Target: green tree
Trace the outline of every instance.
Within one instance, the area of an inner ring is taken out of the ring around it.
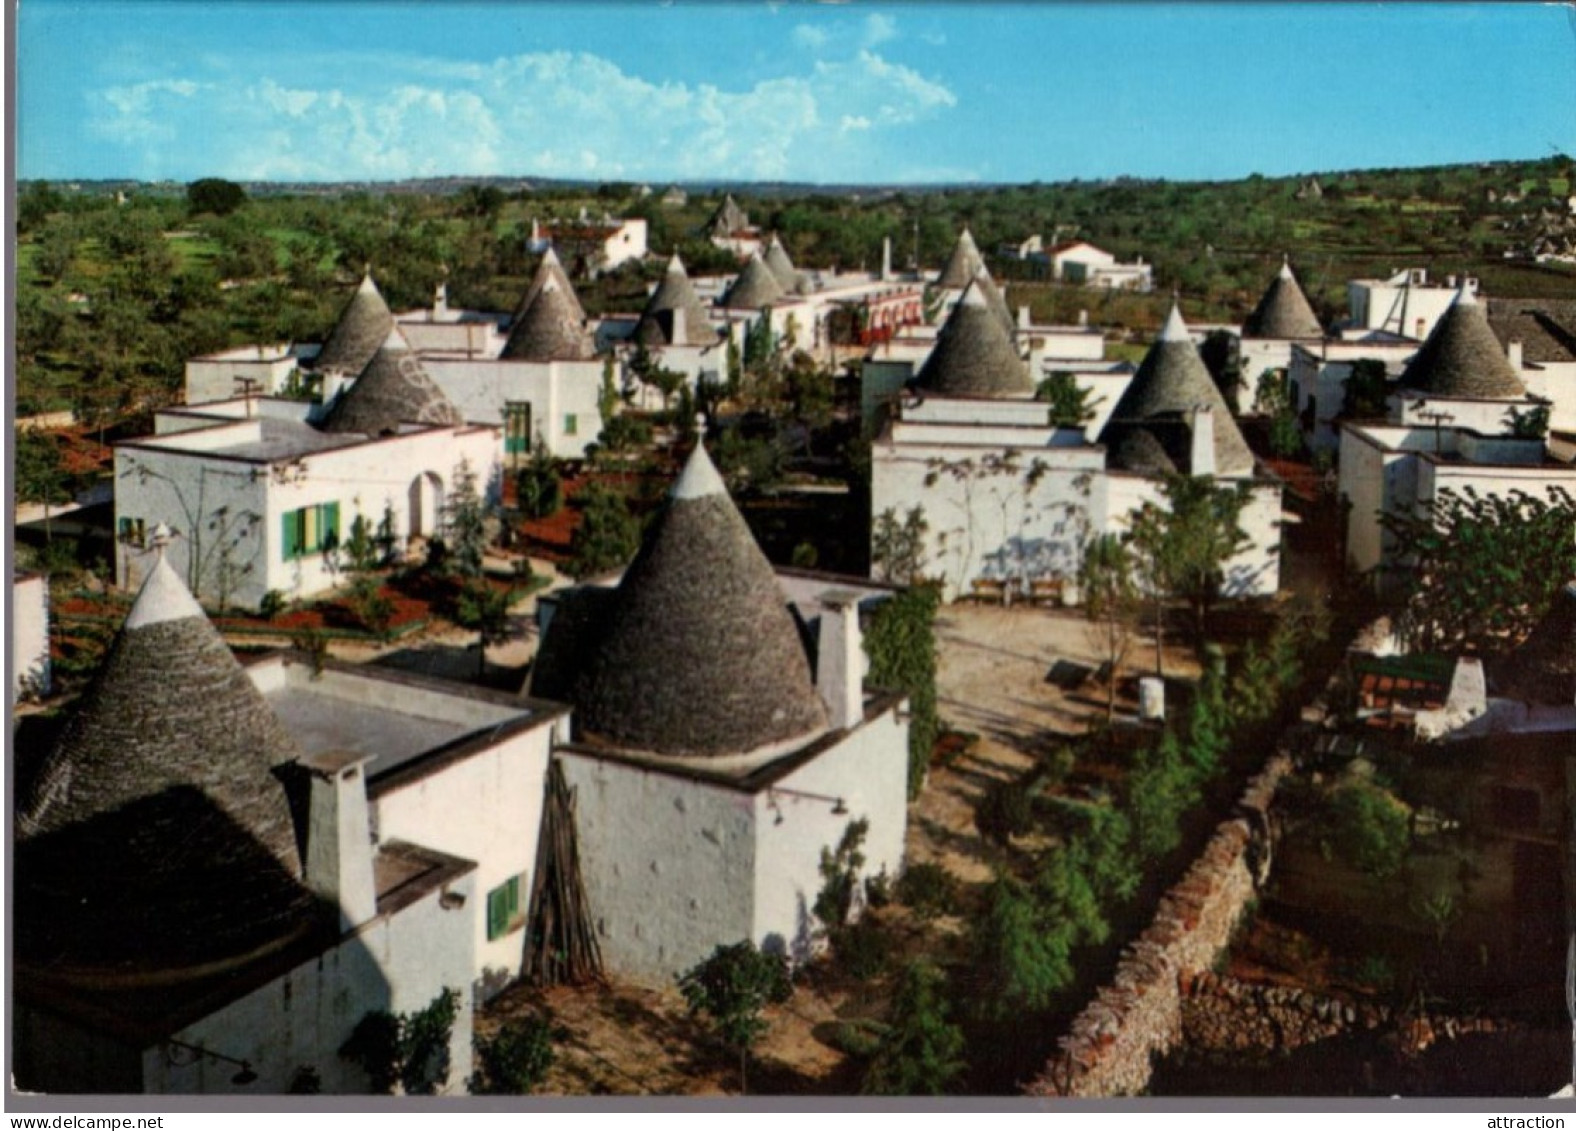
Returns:
[[[965,1069],[963,1032],[949,1019],[941,972],[926,959],[918,959],[905,967],[893,1000],[891,1018],[860,1088],[866,1095],[944,1095]]]
[[[1051,1007],[1058,993],[1073,983],[1075,972],[1072,961],[1073,933],[1045,912],[1029,887],[1006,873],[998,874],[987,893],[985,907],[970,936],[971,962],[975,1008],[984,1020],[1017,1021],[1026,1013],[1040,1013]]]
[[[556,514],[562,505],[563,493],[558,464],[543,441],[539,440],[533,446],[530,459],[516,473],[516,499],[521,511],[528,519],[543,519]]]
[[[1350,419],[1365,419],[1382,417],[1386,414],[1389,383],[1385,362],[1375,359],[1358,359],[1352,363],[1351,369],[1343,383],[1343,394],[1341,416]]]
[[[1406,808],[1387,791],[1370,782],[1352,781],[1338,788],[1330,797],[1327,824],[1330,837],[1337,851],[1355,867],[1375,877],[1385,878],[1399,871],[1410,848],[1410,819]]]
[[[1149,862],[1165,856],[1181,842],[1181,816],[1198,801],[1197,783],[1185,759],[1183,744],[1174,730],[1168,728],[1160,740],[1140,750],[1124,785],[1125,807],[1132,821],[1134,850],[1140,859]]]
[[[509,591],[496,588],[483,578],[466,579],[456,599],[456,620],[463,627],[471,629],[478,633],[478,674],[484,676],[486,672],[485,649],[490,644],[502,643],[510,638],[512,628],[509,617],[511,595]]]
[[[1091,640],[1107,668],[1107,719],[1113,719],[1119,671],[1129,652],[1136,633],[1141,602],[1131,555],[1127,546],[1116,534],[1103,534],[1092,539],[1086,548],[1080,568],[1080,589]]]
[[[219,216],[227,215],[242,206],[247,201],[247,194],[239,184],[220,178],[203,178],[188,184],[186,195],[189,208],[193,214],[208,213]]]
[[[1379,521],[1392,539],[1408,585],[1408,617],[1414,637],[1424,647],[1500,652],[1514,646],[1544,617],[1566,581],[1576,573],[1576,498],[1562,488],[1549,485],[1542,498],[1518,489],[1503,495],[1482,495],[1472,488],[1440,490],[1431,504],[1419,513],[1383,513]]]
[[[792,996],[793,988],[785,956],[759,951],[753,942],[747,939],[731,945],[719,944],[710,956],[678,977],[678,985],[692,1015],[705,1014],[715,1037],[728,1050],[738,1055],[741,1093],[747,1092],[748,1055],[768,1026],[762,1014],[767,1005],[784,1003]]]
[[[897,593],[878,607],[864,635],[864,647],[870,661],[868,681],[872,686],[899,691],[908,696],[910,712],[908,793],[911,800],[919,794],[940,727],[937,709],[934,619],[941,599],[935,586],[919,585]]]
[[[1240,515],[1250,496],[1248,485],[1217,486],[1211,477],[1170,475],[1162,485],[1166,506],[1146,502],[1132,521],[1129,536],[1142,583],[1155,608],[1156,672],[1163,675],[1161,635],[1164,601],[1167,597],[1184,599],[1190,607],[1195,646],[1201,652],[1208,638],[1208,614],[1224,579],[1224,564],[1252,543],[1240,525]]]
[[[451,486],[444,499],[440,516],[443,546],[443,561],[450,572],[464,579],[480,578],[483,572],[483,558],[486,545],[486,508],[478,487],[476,474],[466,459],[454,468]]]
[[[492,1037],[475,1037],[473,1044],[476,1055],[476,1070],[467,1081],[468,1091],[474,1095],[522,1095],[531,1093],[543,1082],[554,1060],[551,1023],[545,1017],[531,1016],[506,1021]]]
[[[899,521],[894,509],[888,508],[877,517],[872,530],[872,563],[875,567],[877,579],[888,584],[913,585],[919,581],[925,562],[925,538],[928,528],[922,507],[915,506]]]
[[[627,564],[634,556],[640,545],[640,528],[623,495],[599,483],[592,483],[580,497],[581,515],[571,537],[571,559],[567,567],[569,574],[578,579],[609,571]]]
[[[13,431],[15,458],[14,468],[16,496],[22,502],[42,504],[44,508],[46,542],[52,543],[51,508],[70,502],[72,498],[70,487],[72,477],[66,469],[62,450],[58,438],[52,433],[34,429]]]
[[[858,887],[859,873],[866,860],[861,849],[869,828],[869,819],[861,818],[847,824],[835,850],[822,847],[819,868],[823,884],[812,906],[812,912],[831,937],[847,925],[854,906],[854,898]]]
[[[1095,417],[1096,411],[1090,401],[1092,390],[1078,382],[1070,371],[1056,370],[1048,377],[1041,381],[1036,390],[1036,399],[1049,404],[1049,422],[1054,428],[1081,428]]]

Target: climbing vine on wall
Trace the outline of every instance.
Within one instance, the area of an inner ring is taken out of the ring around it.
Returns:
[[[909,797],[917,797],[939,729],[936,705],[934,620],[940,597],[934,585],[920,585],[898,594],[880,606],[866,631],[864,645],[870,660],[869,681],[875,686],[903,692],[909,697],[911,714],[909,744]]]

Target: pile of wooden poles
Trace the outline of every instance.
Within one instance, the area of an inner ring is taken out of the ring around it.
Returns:
[[[603,980],[602,960],[581,875],[575,821],[576,794],[566,784],[560,761],[553,759],[548,772],[543,820],[531,896],[524,968],[525,977],[535,985],[578,984]]]

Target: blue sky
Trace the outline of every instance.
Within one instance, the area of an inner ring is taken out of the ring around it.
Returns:
[[[1576,154],[1576,22],[1563,6],[1534,4],[1153,4],[577,3],[323,2],[20,0],[16,36],[18,177],[332,180],[444,175],[525,175],[654,181],[710,179],[890,182],[1063,180],[1128,175],[1186,180]]]

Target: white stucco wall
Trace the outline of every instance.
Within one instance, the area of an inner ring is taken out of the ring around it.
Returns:
[[[1521,370],[1520,375],[1529,394],[1551,401],[1550,428],[1559,431],[1576,431],[1576,361],[1570,362],[1544,362]]]
[[[520,972],[525,931],[519,927],[490,942],[487,937],[487,894],[514,876],[520,876],[520,904],[523,911],[528,906],[534,874],[543,803],[546,772],[553,730],[551,719],[509,737],[494,746],[444,767],[440,772],[384,790],[372,785],[372,819],[378,840],[405,840],[476,862],[475,885],[477,899],[468,902],[465,912],[472,922],[474,965],[464,984],[480,982],[493,989]]]
[[[450,1041],[451,1068],[446,1092],[462,1095],[471,1064],[473,1005],[467,989],[473,962],[466,911],[477,899],[471,874],[449,882],[448,890],[465,896],[465,909],[444,910],[435,889],[395,914],[372,920],[333,949],[173,1034],[177,1040],[247,1061],[259,1079],[250,1085],[233,1084],[236,1066],[179,1053],[173,1065],[162,1044],[143,1051],[144,1087],[149,1093],[267,1095],[285,1093],[299,1067],[310,1066],[319,1073],[324,1094],[366,1092],[365,1074],[337,1054],[365,1013],[384,1010],[398,1014],[422,1010],[446,987],[460,990],[460,1002]]]
[[[1431,414],[1440,413],[1447,414],[1443,424],[1451,429],[1468,429],[1488,435],[1504,434],[1511,430],[1512,411],[1526,414],[1537,406],[1524,398],[1503,399],[1446,398],[1403,389],[1390,398],[1390,418],[1394,423],[1431,428],[1437,423]]]
[[[1103,468],[1103,450],[1090,446],[1024,449],[1017,455],[1017,473],[984,471],[988,457],[1004,457],[1006,448],[877,443],[872,448],[872,516],[892,508],[900,520],[914,507],[921,507],[928,524],[923,573],[941,579],[946,600],[969,591],[970,583],[977,578],[1066,575],[1076,571],[1081,547],[1090,533],[1095,504],[1091,491]],[[1028,481],[1029,470],[1037,458],[1047,466],[1031,487]],[[935,462],[961,470],[956,476],[937,466]],[[975,471],[961,472],[970,460]]]
[[[568,785],[577,791],[577,825],[582,873],[604,963],[610,972],[655,985],[670,986],[674,976],[708,956],[717,945],[751,937],[754,927],[752,905],[755,870],[756,816],[751,795],[571,750],[558,752]]]
[[[11,691],[13,704],[25,693],[40,695],[48,693],[50,686],[49,621],[49,588],[47,578],[40,573],[14,576],[11,611],[11,669],[13,674]]]
[[[530,403],[533,432],[542,438],[555,458],[583,458],[587,445],[595,442],[603,426],[598,405],[603,368],[602,360],[577,362],[559,361],[545,363],[497,360],[493,361],[427,358],[422,361],[427,372],[460,411],[467,421],[502,426],[507,402]],[[503,433],[499,432],[497,457],[503,459]]]
[[[285,561],[281,533],[283,515],[303,507],[337,501],[340,507],[340,539],[345,539],[358,512],[375,525],[381,520],[386,502],[393,511],[396,534],[403,539],[415,529],[425,536],[436,530],[441,493],[451,488],[456,467],[468,460],[481,493],[495,492],[500,472],[498,430],[486,427],[434,428],[308,454],[295,461],[268,462],[225,457],[224,451],[257,436],[257,421],[243,422],[116,446],[116,519],[140,518],[149,532],[161,521],[177,533],[171,559],[196,595],[212,602],[227,588],[229,603],[254,609],[271,588],[299,598],[330,590],[339,580],[321,552]],[[145,554],[123,544],[117,544],[117,583],[126,588],[139,585],[146,567]]]
[[[267,395],[277,393],[287,385],[291,374],[297,370],[299,360],[286,346],[263,346],[259,345],[191,359],[185,363],[185,403],[192,405],[234,398],[241,390],[240,381],[245,378],[257,382],[256,392]]]
[[[890,710],[846,734],[841,742],[753,797],[758,835],[755,857],[755,901],[752,936],[761,947],[781,947],[796,961],[808,956],[816,928],[810,912],[823,884],[819,869],[822,850],[834,851],[849,824],[862,818],[870,824],[861,851],[866,859],[859,876],[866,879],[882,873],[895,880],[903,867],[907,806],[908,723],[897,721],[897,711]],[[843,799],[847,814],[834,814],[832,804],[804,793]]]

